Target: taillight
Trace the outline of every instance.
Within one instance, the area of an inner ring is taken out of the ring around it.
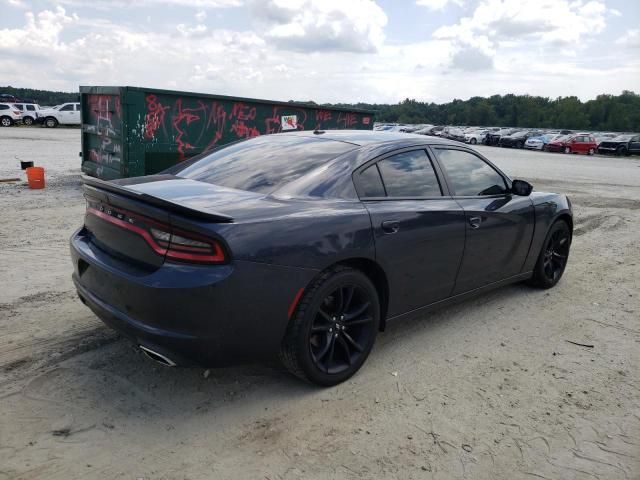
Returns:
[[[182,261],[212,264],[225,263],[226,257],[223,248],[217,240],[191,232],[173,229],[171,226],[122,209],[118,209],[87,199],[87,213],[141,236],[156,253],[167,258]]]

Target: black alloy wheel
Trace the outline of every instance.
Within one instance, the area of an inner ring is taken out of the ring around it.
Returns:
[[[569,227],[565,221],[559,220],[553,224],[547,235],[538,259],[531,282],[534,285],[543,288],[550,288],[556,285],[562,276],[567,264],[571,242],[571,233]]]
[[[379,328],[380,318],[380,311],[377,291],[367,276],[357,270],[343,266],[337,266],[325,272],[307,289],[290,321],[281,349],[281,358],[286,368],[298,377],[323,386],[330,386],[343,382],[354,374],[362,365],[371,351]]]

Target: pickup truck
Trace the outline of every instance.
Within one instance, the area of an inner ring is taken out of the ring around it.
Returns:
[[[81,114],[80,103],[73,102],[71,103],[66,103],[54,109],[48,109],[40,111],[39,114],[44,118],[43,123],[47,128],[54,128],[60,125],[81,125]]]

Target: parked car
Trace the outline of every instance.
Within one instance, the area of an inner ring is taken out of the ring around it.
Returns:
[[[459,143],[417,135],[364,131],[290,132],[261,136],[224,146],[193,161],[183,162],[157,175],[108,182],[86,177],[83,184],[87,203],[84,225],[71,236],[72,276],[80,298],[105,323],[124,334],[152,358],[166,365],[226,365],[280,356],[286,368],[299,377],[326,387],[347,380],[364,364],[378,333],[392,320],[424,315],[436,306],[449,304],[501,285],[526,280],[540,288],[551,288],[561,279],[570,251],[573,224],[571,204],[564,194],[536,192],[524,180],[512,180],[476,151]]]
[[[20,110],[15,107],[12,103],[0,103],[0,126],[4,127],[8,127],[21,122],[22,117]]]
[[[565,136],[560,134],[545,134],[529,137],[525,142],[524,148],[534,150],[545,150],[546,145],[552,141]]]
[[[464,142],[474,145],[480,143],[484,143],[488,130],[484,129],[472,131],[464,134]]]
[[[443,126],[434,126],[429,130],[427,131],[427,135],[436,136],[440,136],[445,127]]]
[[[523,148],[527,139],[532,136],[540,135],[540,131],[518,131],[511,134],[501,136],[497,144],[501,147],[508,147]]]
[[[81,118],[80,103],[70,102],[72,103],[66,103],[47,110],[43,110],[39,113],[43,116],[43,122],[46,127],[53,128],[58,126],[59,124],[64,125],[79,125],[81,122]]]
[[[635,154],[640,154],[640,135],[636,134],[623,134],[625,135],[620,135],[610,140],[606,140],[601,142],[598,147],[598,152],[604,154],[628,155]]]
[[[552,152],[575,153],[580,153],[592,155],[597,151],[597,144],[594,137],[589,134],[578,134],[576,135],[569,135],[562,137],[550,142],[546,147],[546,150]]]
[[[494,146],[498,145],[501,137],[505,135],[509,135],[518,130],[510,128],[502,128],[496,131],[489,132],[485,138],[485,144]]]
[[[29,126],[35,123],[41,123],[44,119],[41,113],[44,110],[38,104],[32,103],[14,103],[15,107],[21,111],[22,115],[22,120],[23,124]]]

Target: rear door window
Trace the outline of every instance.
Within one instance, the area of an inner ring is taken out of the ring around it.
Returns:
[[[481,158],[469,152],[460,150],[448,149],[435,149],[438,158],[447,175],[456,196],[478,196],[503,194],[507,192],[507,186],[503,176]]]
[[[74,106],[73,104],[69,104],[67,105],[66,105],[61,108],[60,107],[60,111],[72,111],[74,110]]]
[[[415,150],[394,155],[378,162],[378,166],[388,197],[426,197],[441,196],[442,194],[438,180],[430,160],[427,155],[425,150]]]
[[[33,105],[26,105],[26,109],[29,111],[35,111],[35,106]]]

